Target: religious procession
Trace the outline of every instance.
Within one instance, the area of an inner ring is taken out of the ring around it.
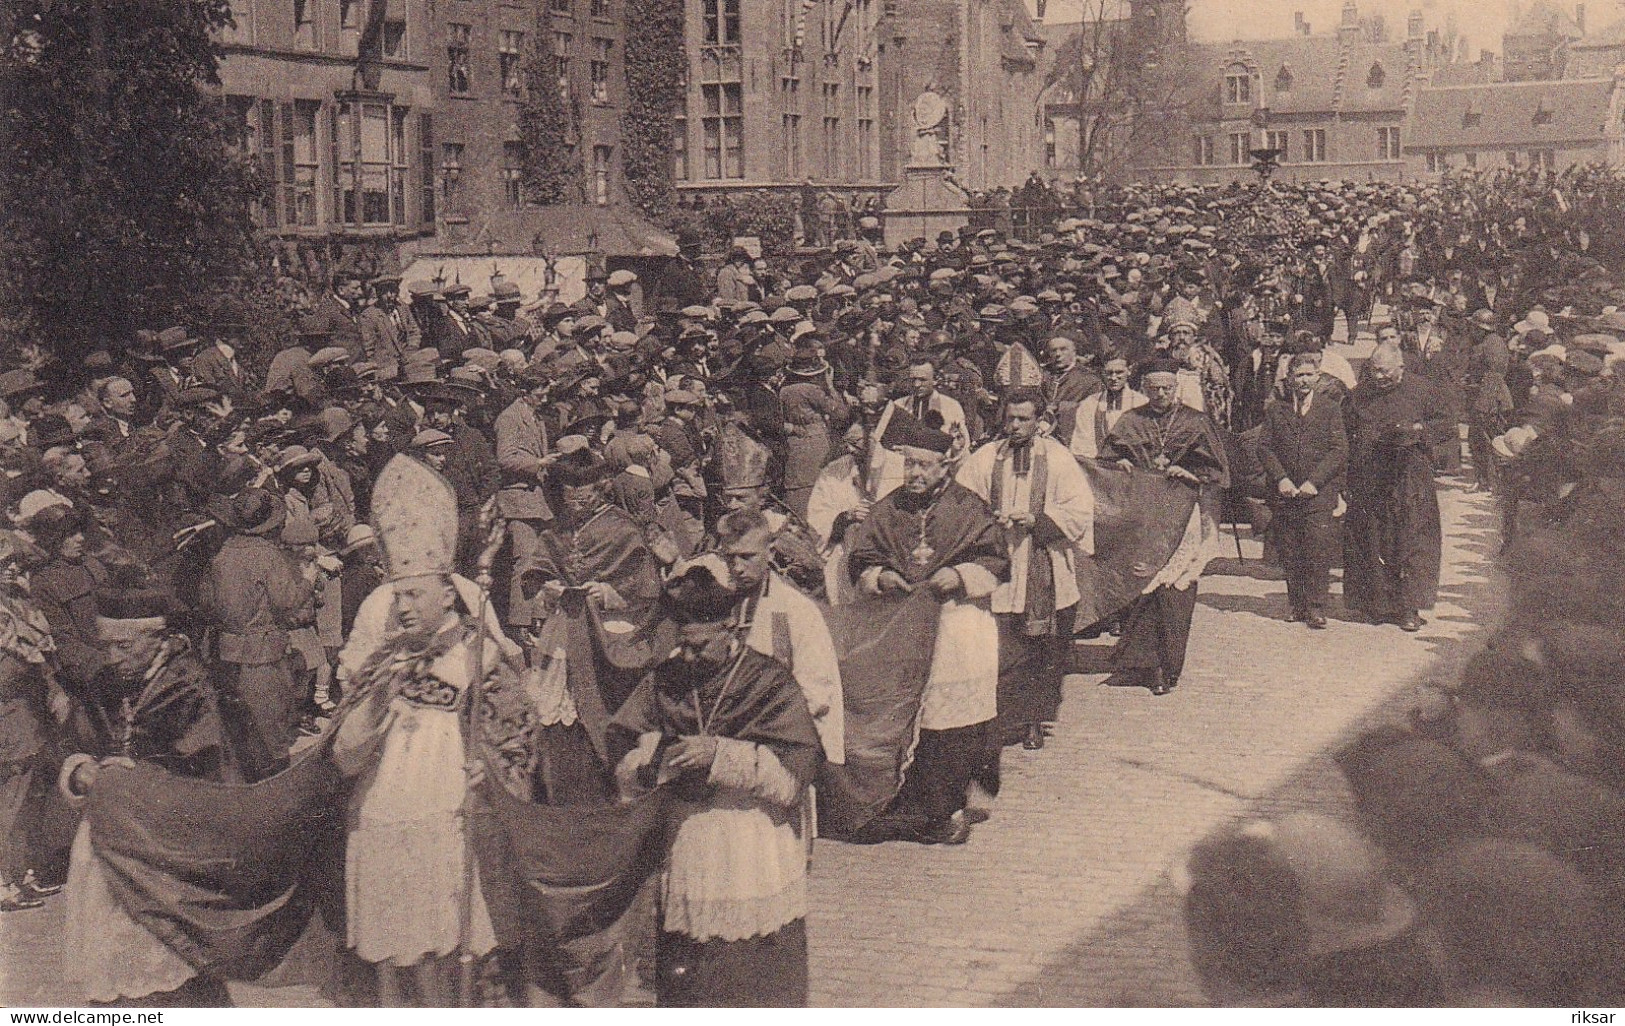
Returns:
[[[1262,542],[1304,659],[1356,622],[1402,637],[1427,631],[1441,583],[1441,487],[1480,492],[1496,512],[1511,607],[1483,650],[1398,722],[1358,736],[1340,757],[1359,823],[1308,814],[1235,824],[1189,851],[1183,914],[1202,988],[1212,1004],[1397,1005],[1617,1004],[1625,855],[1620,696],[1625,450],[1622,176],[1597,167],[1447,178],[1438,183],[1103,187],[1085,217],[1055,201],[1029,240],[979,226],[886,248],[869,219],[830,245],[780,263],[737,249],[708,263],[691,237],[660,281],[596,271],[576,303],[542,300],[513,284],[344,275],[287,289],[298,333],[259,353],[242,323],[156,324],[71,360],[14,337],[0,378],[5,686],[1,927],[56,914],[63,1002],[128,1006],[228,1006],[241,983],[307,987],[335,1006],[795,1006],[809,1003],[809,876],[842,851],[971,851],[1000,818],[1001,777],[1081,726],[1061,714],[1080,643],[1104,653],[1100,675],[1162,709],[1202,700],[1181,687],[1205,570],[1245,534]],[[1088,724],[1095,736],[1143,729],[1127,721]]]

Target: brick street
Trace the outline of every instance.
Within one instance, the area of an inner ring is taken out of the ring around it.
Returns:
[[[1168,697],[1104,686],[1104,673],[1068,677],[1060,720],[1043,752],[1006,749],[1002,792],[966,847],[944,848],[899,843],[865,848],[820,840],[813,860],[810,925],[812,1002],[823,1006],[1198,1005],[1206,1001],[1187,962],[1178,895],[1168,874],[1194,842],[1224,822],[1250,814],[1311,808],[1346,815],[1346,792],[1327,755],[1359,726],[1401,709],[1417,684],[1447,676],[1475,647],[1477,636],[1497,619],[1501,589],[1490,573],[1489,556],[1497,540],[1490,501],[1447,478],[1441,488],[1447,547],[1440,601],[1420,635],[1336,620],[1319,634],[1285,622],[1284,586],[1258,562],[1259,545],[1243,540],[1247,561],[1221,560],[1202,581],[1187,671],[1179,689]],[[42,910],[0,917],[0,1005],[71,1004],[60,983],[62,898]],[[303,1006],[321,1001],[310,987],[233,987],[239,1003]],[[1083,646],[1081,669],[1097,665],[1104,646]]]

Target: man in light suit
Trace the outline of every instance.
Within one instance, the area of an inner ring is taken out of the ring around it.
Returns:
[[[941,418],[940,425],[932,416],[930,426],[947,434],[954,440],[949,458],[956,459],[969,452],[971,440],[963,407],[957,400],[939,391],[936,367],[930,359],[917,359],[911,363],[908,372],[909,394],[890,401],[882,412],[873,437],[883,438],[895,414],[900,410],[924,424],[928,419],[927,414],[934,412]],[[877,494],[884,495],[902,485],[901,477],[896,474],[900,461],[887,458],[877,444],[872,468],[882,474]]]
[[[1291,365],[1292,398],[1269,403],[1258,453],[1268,478],[1276,484],[1271,497],[1278,548],[1285,573],[1292,621],[1305,623],[1311,629],[1325,629],[1324,613],[1336,536],[1333,514],[1344,486],[1348,454],[1342,406],[1317,388],[1322,371],[1313,353],[1295,355]]]
[[[1147,400],[1144,394],[1128,386],[1130,373],[1127,360],[1119,356],[1108,358],[1103,367],[1104,389],[1080,401],[1075,412],[1069,447],[1072,454],[1079,459],[1093,459],[1098,457],[1099,442],[1106,438],[1123,412],[1143,406]]]

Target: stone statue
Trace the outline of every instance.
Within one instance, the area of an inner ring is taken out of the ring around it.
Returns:
[[[947,129],[947,103],[935,91],[927,90],[919,95],[910,107],[915,131],[909,162],[910,167],[946,167],[948,146]]]

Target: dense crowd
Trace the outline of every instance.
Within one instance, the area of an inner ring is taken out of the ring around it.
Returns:
[[[1330,566],[1342,557],[1346,614],[1417,631],[1439,585],[1437,474],[1463,474],[1463,425],[1473,486],[1496,492],[1515,578],[1512,622],[1428,717],[1363,739],[1345,760],[1368,832],[1396,867],[1352,831],[1319,821],[1247,827],[1203,846],[1193,864],[1192,937],[1211,942],[1216,1000],[1249,988],[1338,1003],[1603,1002],[1614,993],[1606,944],[1616,900],[1618,593],[1625,407],[1612,368],[1625,354],[1625,283],[1612,275],[1619,177],[1596,168],[1412,183],[1098,188],[1078,210],[1037,186],[1019,229],[1007,214],[886,250],[876,216],[853,217],[851,236],[786,260],[734,250],[708,265],[690,236],[658,280],[597,268],[571,304],[494,277],[477,297],[468,283],[347,275],[291,296],[300,328],[275,353],[244,352],[245,325],[161,326],[84,354],[48,354],[20,339],[0,380],[0,499],[13,525],[4,536],[4,909],[29,910],[64,884],[85,903],[70,923],[91,998],[223,1001],[222,977],[145,932],[77,816],[108,766],[148,764],[182,776],[253,784],[286,774],[304,750],[327,751],[354,788],[341,874],[346,955],[378,969],[354,1001],[446,1003],[456,954],[508,957],[528,933],[464,834],[470,789],[490,785],[530,806],[606,809],[652,792],[667,800],[655,991],[668,1005],[806,1001],[805,874],[815,799],[823,832],[862,842],[966,843],[968,788],[996,791],[1000,746],[1042,749],[1075,634],[1115,632],[1117,680],[1165,696],[1178,685],[1198,580],[1224,520],[1252,519],[1285,567],[1293,618],[1325,629]],[[862,753],[841,693],[849,645],[840,609],[931,603],[901,751]],[[503,962],[512,983],[583,1003],[619,1001],[639,910],[629,906],[553,953]],[[1118,602],[1092,591],[1102,496],[1126,487],[1172,511],[1167,545]],[[1356,907],[1322,907],[1302,865],[1317,858],[1367,874]],[[839,781],[878,778],[878,800],[848,816]],[[1337,350],[1369,328],[1380,344],[1361,369]],[[465,769],[473,737],[490,756]],[[1423,950],[1423,924],[1446,943]]]

